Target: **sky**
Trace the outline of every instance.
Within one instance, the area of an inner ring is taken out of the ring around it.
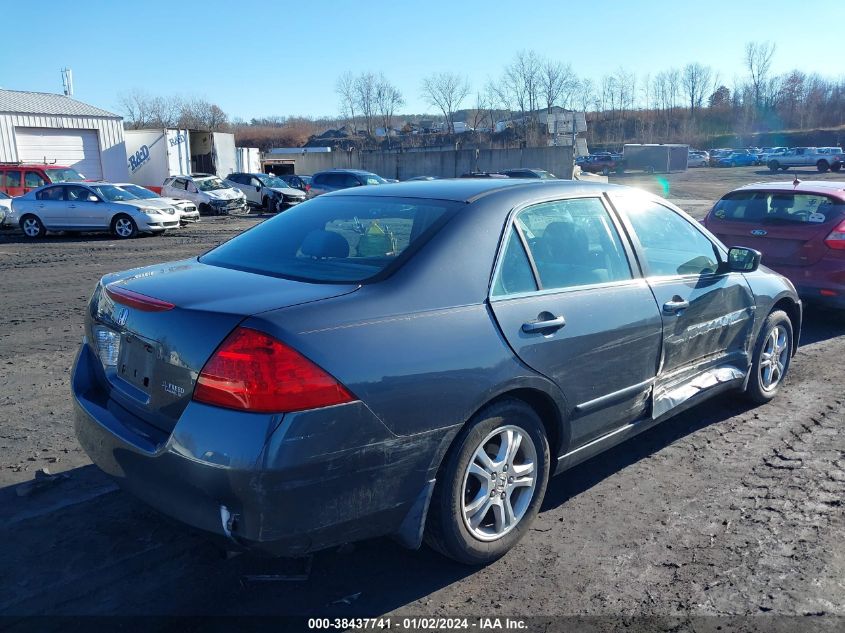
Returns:
[[[532,49],[544,56],[572,64],[578,75],[598,80],[622,67],[640,76],[695,61],[711,66],[728,86],[745,74],[742,58],[746,41],[775,41],[774,73],[797,69],[834,77],[845,74],[845,62],[837,45],[845,19],[845,1],[822,0],[811,3],[792,0],[665,0],[518,2],[428,0],[422,3],[380,0],[344,3],[339,0],[204,2],[172,0],[47,2],[52,8],[34,15],[28,3],[0,0],[5,25],[0,43],[0,88],[61,93],[61,67],[73,69],[75,99],[120,113],[119,94],[138,89],[153,95],[197,96],[218,104],[232,119],[279,115],[336,116],[340,108],[335,90],[336,78],[346,70],[381,72],[399,88],[407,101],[401,112],[423,114],[436,112],[419,94],[423,76],[447,70],[468,76],[474,91],[499,75],[519,50]],[[462,106],[472,107],[472,96]]]

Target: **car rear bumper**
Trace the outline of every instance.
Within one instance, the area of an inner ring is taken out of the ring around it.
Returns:
[[[228,548],[257,550],[276,555],[294,556],[359,539],[398,533],[407,544],[419,545],[425,512],[418,509],[422,498],[427,505],[436,466],[433,462],[446,435],[443,431],[411,437],[396,437],[360,402],[292,414],[267,415],[243,413],[191,402],[169,434],[152,427],[112,399],[101,381],[99,359],[84,342],[74,365],[72,382],[75,410],[75,429],[79,442],[92,461],[128,491],[166,515],[228,541]]]
[[[813,265],[804,267],[794,266],[775,266],[767,265],[789,279],[795,286],[800,297],[808,302],[819,303],[845,309],[845,256],[836,257],[824,258]]]

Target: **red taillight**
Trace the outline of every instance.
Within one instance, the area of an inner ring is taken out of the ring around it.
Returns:
[[[825,238],[824,242],[829,248],[837,250],[845,250],[845,219]]]
[[[168,311],[174,308],[174,304],[139,293],[122,287],[109,285],[105,289],[108,296],[117,303],[143,311],[154,312]]]
[[[289,412],[335,405],[355,400],[354,396],[329,374],[294,350],[268,335],[253,329],[240,327],[229,335],[206,363],[199,375],[193,397],[196,401],[222,407],[254,412],[271,413]]]
[[[306,184],[305,187],[305,191],[306,193],[310,191],[311,187],[311,184]]]

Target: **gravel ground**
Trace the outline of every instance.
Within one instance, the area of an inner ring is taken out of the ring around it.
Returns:
[[[68,373],[82,333],[82,313],[94,284],[103,273],[197,254],[257,222],[259,218],[212,218],[169,235],[119,242],[104,236],[52,236],[35,244],[13,234],[0,234],[3,322],[0,332],[0,538],[0,614],[149,614],[460,615],[582,615],[675,617],[683,622],[698,616],[845,615],[845,494],[844,392],[845,315],[809,307],[801,347],[779,398],[767,405],[751,409],[730,394],[700,406],[552,480],[541,514],[530,534],[510,555],[480,571],[453,565],[425,549],[411,553],[383,538],[315,555],[307,581],[253,583],[247,576],[258,573],[298,573],[300,562],[239,557],[224,560],[213,544],[180,525],[176,526],[122,492],[92,466],[73,438]],[[700,169],[668,176],[623,175],[610,180],[645,187],[680,202],[699,217],[718,196],[745,182],[772,178],[758,168]],[[41,467],[67,476],[45,490],[26,495],[22,487]]]

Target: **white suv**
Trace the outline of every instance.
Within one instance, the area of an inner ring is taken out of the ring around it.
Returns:
[[[272,175],[260,173],[249,173],[237,172],[228,176],[224,182],[243,192],[248,202],[265,209],[270,212],[278,212],[291,207],[305,200],[305,192],[292,188],[283,180]]]
[[[176,176],[168,178],[164,181],[161,191],[162,197],[168,197],[189,200],[195,203],[201,215],[220,215],[236,213],[248,213],[246,198],[242,192],[233,188],[225,183],[219,177],[208,174],[194,174],[189,176]]]

